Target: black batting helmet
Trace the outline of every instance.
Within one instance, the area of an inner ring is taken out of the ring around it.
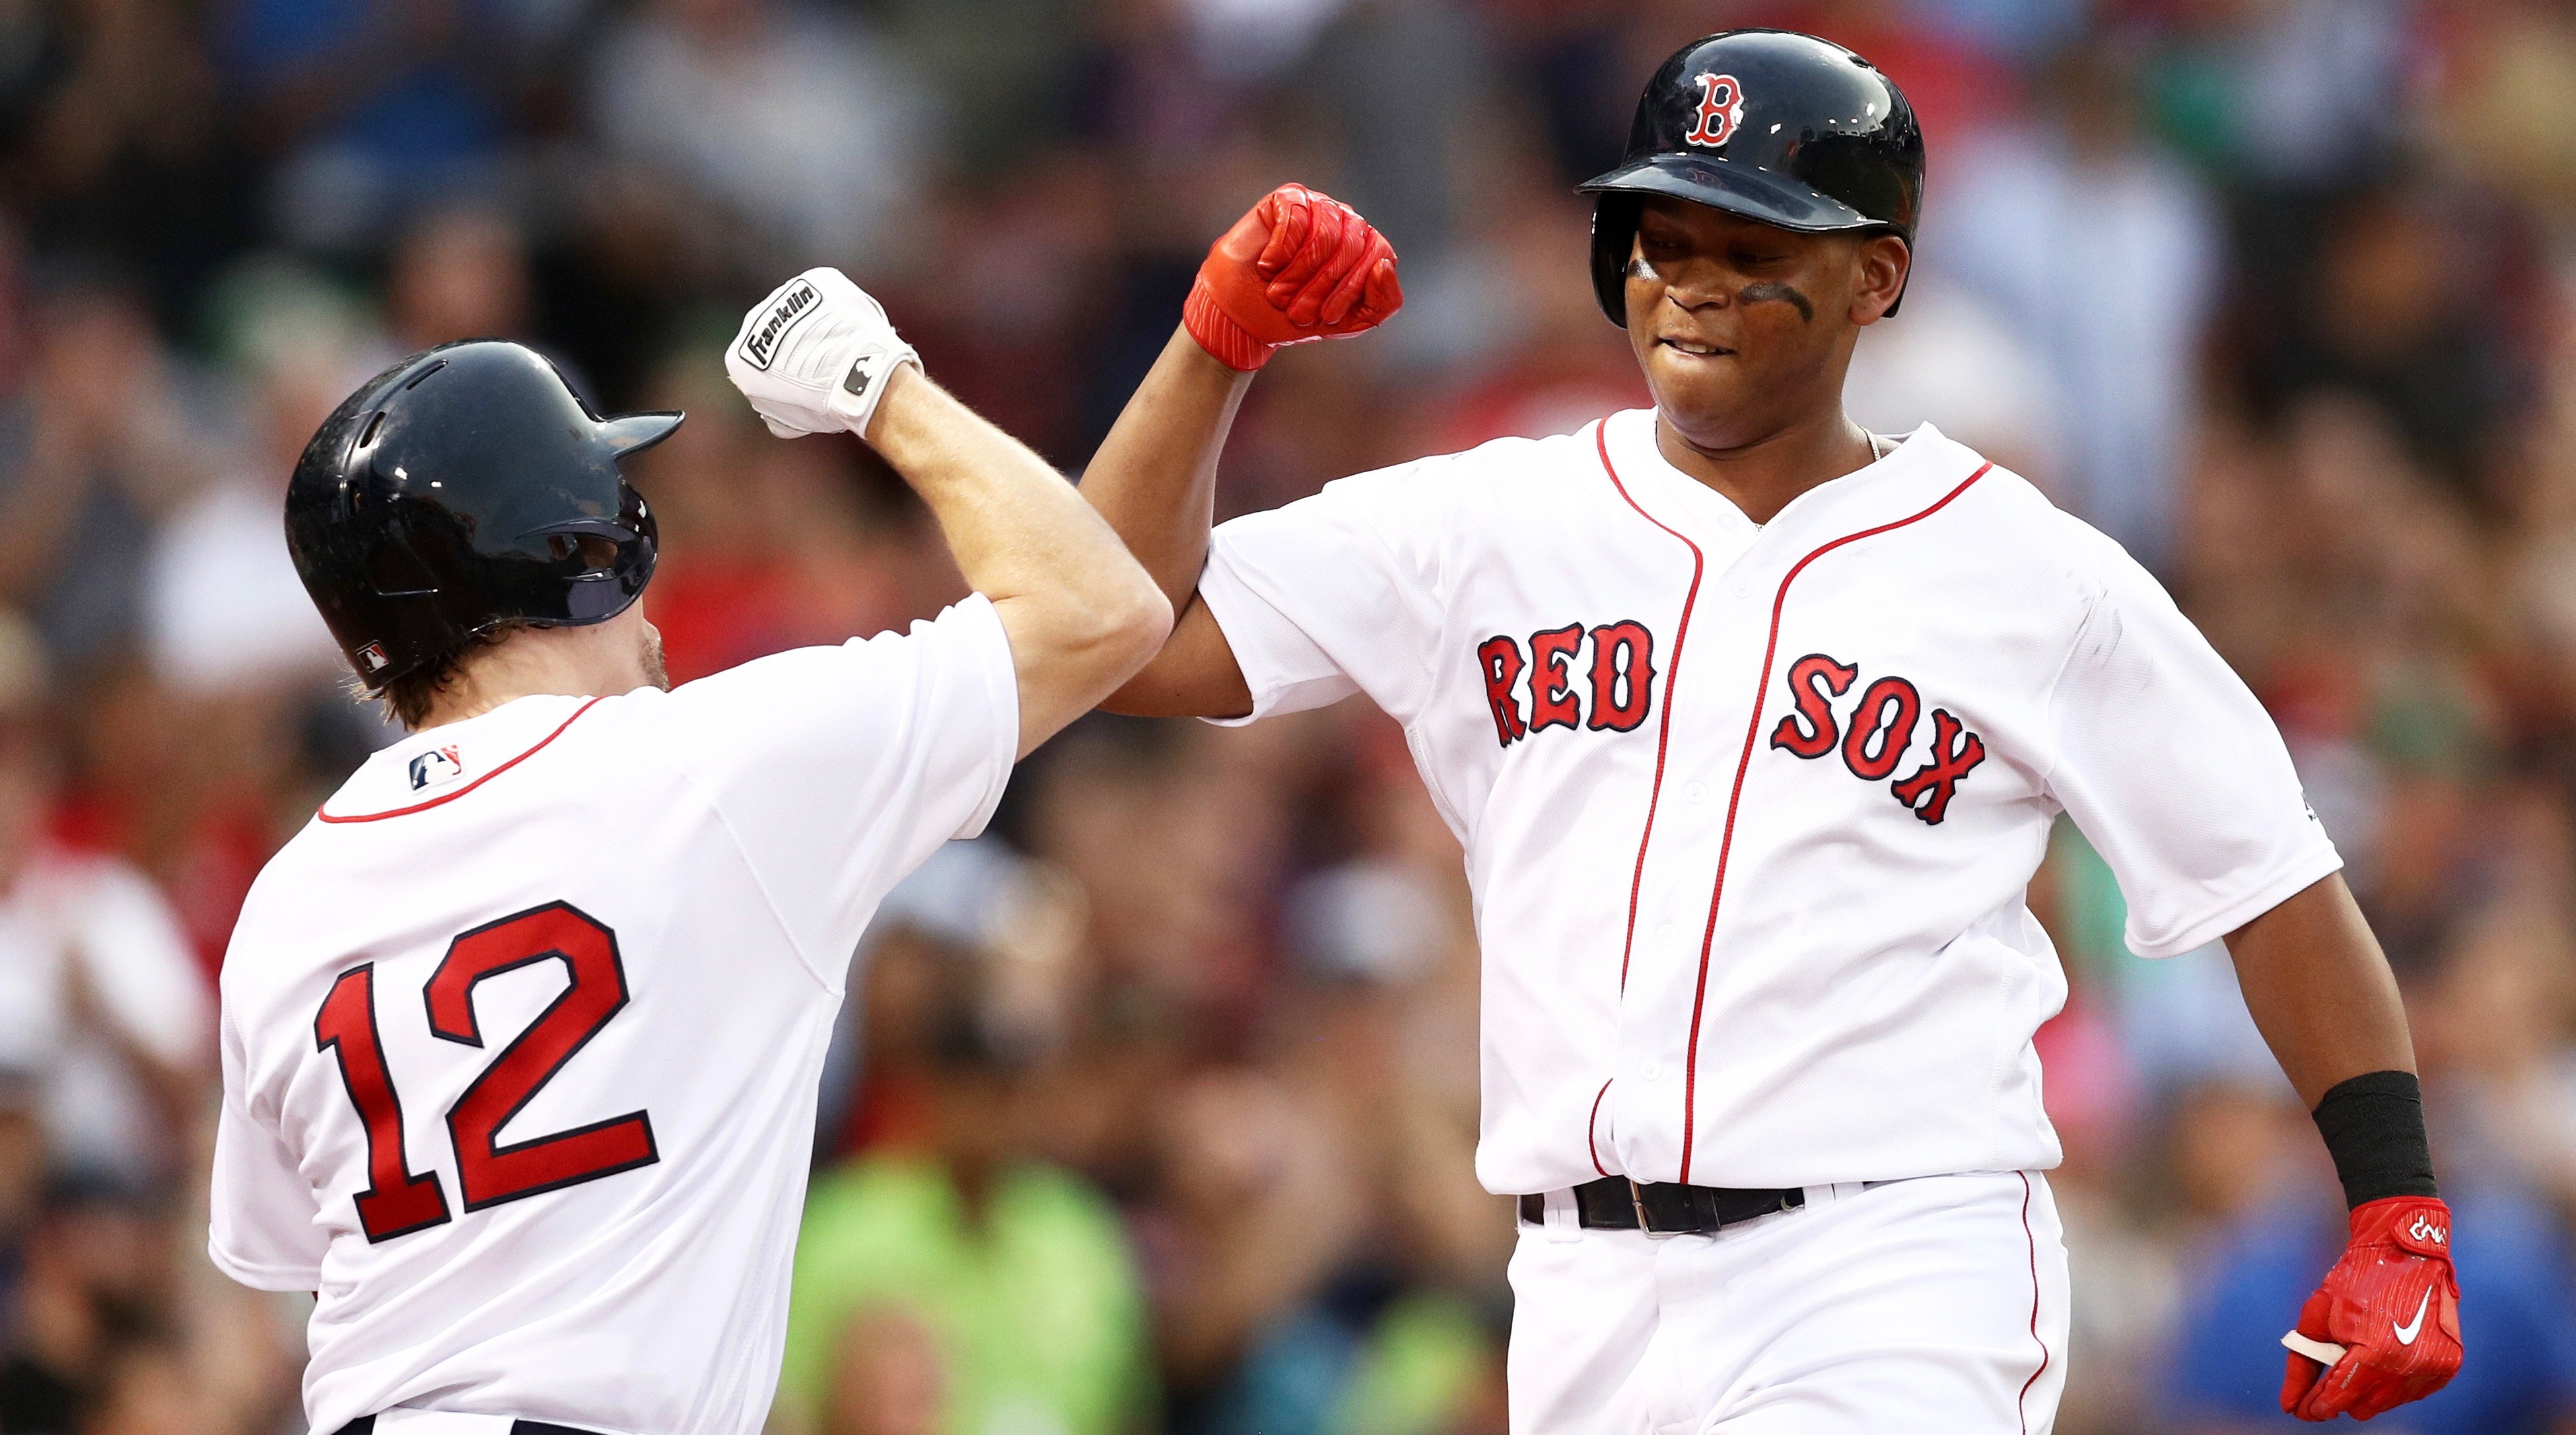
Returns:
[[[618,459],[666,438],[684,417],[674,412],[599,419],[544,356],[516,343],[480,340],[445,345],[411,356],[367,382],[325,421],[298,461],[284,506],[287,542],[300,578],[367,688],[375,692],[504,621],[576,627],[614,618],[640,595],[655,568],[657,529],[650,509],[618,469]]]
[[[1644,197],[1663,196],[1699,203],[1797,232],[1885,230],[1912,241],[1921,205],[1926,150],[1915,114],[1895,84],[1858,54],[1813,36],[1781,30],[1743,29],[1708,36],[1680,49],[1653,75],[1639,101],[1625,158],[1619,166],[1578,188],[1596,196],[1591,271],[1598,301],[1613,323],[1626,327],[1624,277]]]

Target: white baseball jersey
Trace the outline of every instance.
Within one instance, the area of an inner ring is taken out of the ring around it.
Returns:
[[[948,839],[980,830],[1010,774],[1019,735],[1010,647],[991,603],[977,596],[905,634],[775,655],[678,688],[603,699],[533,697],[414,735],[375,755],[263,871],[241,916],[221,979],[224,1098],[213,1175],[210,1253],[222,1270],[257,1288],[317,1291],[304,1398],[315,1431],[398,1406],[528,1418],[633,1435],[753,1435],[775,1392],[821,1066],[854,945],[885,891]]]
[[[2143,956],[2173,955],[2224,934],[2338,868],[2269,717],[2152,578],[2114,544],[1927,424],[1882,461],[1804,493],[1763,526],[1660,458],[1646,409],[1556,439],[1506,441],[1336,482],[1314,497],[1220,526],[1199,588],[1247,677],[1257,717],[1366,693],[1402,724],[1431,795],[1465,846],[1483,952],[1481,1180],[1495,1192],[1544,1192],[1607,1174],[1733,1187],[1797,1186],[2055,1165],[2031,1035],[2064,1000],[2063,971],[2023,899],[2056,813],[2068,812],[2114,869],[2129,904],[2128,943]]]

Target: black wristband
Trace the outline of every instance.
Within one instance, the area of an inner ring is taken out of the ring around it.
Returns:
[[[2311,1113],[2336,1166],[2350,1208],[2392,1196],[2439,1196],[2431,1161],[2418,1078],[2413,1073],[2390,1070],[2369,1073],[2340,1082],[2328,1091]]]

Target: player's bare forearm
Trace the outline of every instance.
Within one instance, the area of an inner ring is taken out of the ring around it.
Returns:
[[[1084,475],[1082,492],[1146,567],[1180,616],[1173,638],[1140,674],[1103,703],[1110,711],[1155,716],[1240,716],[1253,706],[1238,660],[1196,591],[1209,552],[1217,462],[1251,376],[1280,348],[1366,332],[1394,314],[1403,302],[1392,248],[1357,212],[1299,184],[1272,190],[1213,245],[1183,308],[1183,320]]]
[[[2340,875],[2330,875],[2264,913],[2226,938],[2247,1007],[2304,1104],[2312,1108],[2338,1083],[2370,1072],[2415,1070],[2410,1036],[2396,983],[2382,952]]]
[[[1236,718],[1250,714],[1255,704],[1233,650],[1204,602],[1193,594],[1160,652],[1125,684],[1100,702],[1103,710],[1127,716]]]
[[[2248,1008],[2320,1130],[2349,1207],[2350,1242],[2283,1336],[2281,1409],[2306,1421],[2322,1423],[2346,1412],[2361,1420],[2439,1390],[2460,1365],[2459,1288],[2450,1263],[2451,1216],[2437,1194],[2403,1006],[2386,960],[2339,874],[2329,875],[2250,922],[2227,938]]]
[[[1208,547],[1219,458],[1238,408],[1255,375],[1233,370],[1214,358],[1183,329],[1177,329],[1082,476],[1081,494],[1118,534],[1179,611],[1195,590]]]
[[[1081,494],[1129,547],[1180,614],[1171,638],[1145,669],[1102,703],[1110,711],[1137,716],[1236,716],[1251,711],[1251,697],[1238,663],[1195,589],[1208,552],[1217,468],[1223,445],[1253,374],[1235,371],[1213,358],[1185,329],[1178,329],[1082,476]]]
[[[1171,627],[1171,606],[1109,528],[1051,466],[909,366],[897,366],[865,437],[930,507],[968,584],[993,601],[1011,640],[1020,686],[1022,755],[1099,702],[1160,648]]]

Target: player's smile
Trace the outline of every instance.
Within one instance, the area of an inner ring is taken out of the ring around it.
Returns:
[[[1736,349],[1707,339],[1684,334],[1667,332],[1659,334],[1657,342],[1684,355],[1696,358],[1711,358],[1735,355]]]

